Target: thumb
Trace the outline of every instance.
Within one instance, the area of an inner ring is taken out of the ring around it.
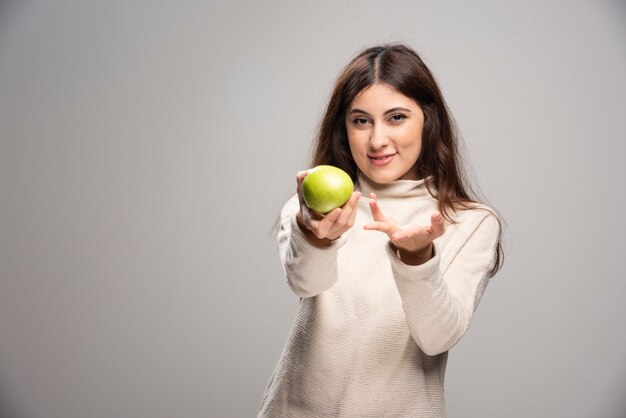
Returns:
[[[438,237],[442,236],[445,231],[445,223],[442,214],[439,212],[435,212],[431,217],[431,233],[434,238],[438,238]]]

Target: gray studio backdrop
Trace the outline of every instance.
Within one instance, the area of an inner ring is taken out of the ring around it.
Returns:
[[[0,416],[10,418],[85,418],[254,417],[263,391],[281,351],[298,305],[281,272],[271,227],[284,201],[294,192],[296,172],[305,166],[311,140],[336,74],[363,47],[382,42],[405,41],[421,53],[437,77],[463,135],[466,151],[483,193],[507,220],[505,268],[490,284],[466,337],[451,350],[446,385],[449,417],[599,417],[625,417],[626,362],[624,256],[624,179],[626,87],[626,15],[623,1],[596,0],[443,2],[439,1],[228,2],[193,1],[0,1]]]

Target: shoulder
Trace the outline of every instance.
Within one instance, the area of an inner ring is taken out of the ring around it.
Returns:
[[[502,221],[500,217],[494,209],[484,204],[476,202],[469,202],[465,208],[458,209],[452,214],[453,224],[457,224],[459,228],[469,230],[473,232],[479,231],[483,234],[494,235],[499,235],[502,225]]]
[[[289,217],[293,215],[299,211],[299,201],[298,196],[299,195],[295,194],[289,198],[283,206],[282,210],[281,211],[281,217]]]

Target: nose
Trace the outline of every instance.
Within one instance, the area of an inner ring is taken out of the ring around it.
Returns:
[[[388,144],[389,140],[383,126],[378,125],[374,125],[370,132],[369,145],[372,150],[379,150],[384,148]]]

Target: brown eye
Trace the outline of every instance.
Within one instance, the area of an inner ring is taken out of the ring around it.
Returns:
[[[398,122],[403,120],[407,118],[406,115],[400,114],[393,114],[390,119],[394,122]]]
[[[368,120],[365,118],[359,117],[354,119],[353,122],[356,125],[362,125],[367,124]]]

